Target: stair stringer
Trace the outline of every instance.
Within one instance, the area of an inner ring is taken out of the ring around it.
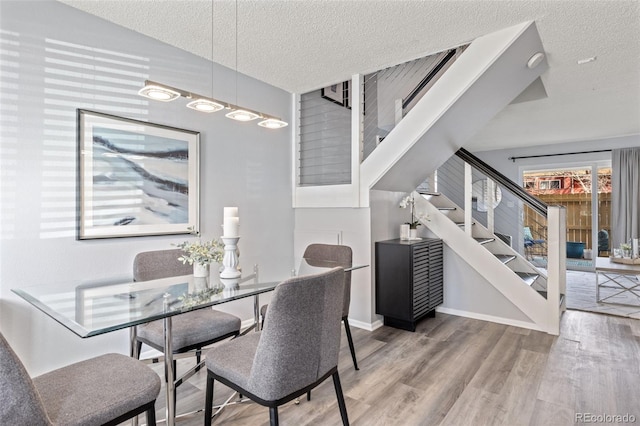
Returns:
[[[457,225],[431,203],[418,194],[414,193],[415,204],[416,210],[422,214],[426,214],[429,220],[420,220],[451,249],[463,259],[508,300],[526,315],[539,329],[552,334],[558,334],[550,323],[550,311],[547,301],[537,291],[521,282],[516,282],[521,279],[510,269],[499,260],[495,256],[472,239]]]
[[[533,54],[544,51],[534,22],[525,22],[475,39],[470,45],[386,137],[383,142],[362,162],[360,170],[360,189],[361,205],[368,205],[369,189],[405,192],[411,192],[431,173],[445,162],[492,118],[524,90],[548,68],[546,60],[530,70],[526,63]]]
[[[539,275],[538,279],[530,286],[537,291],[546,291],[547,287],[547,275],[531,263],[517,251],[496,236],[483,225],[476,223],[473,227],[472,237],[492,238],[494,241],[482,245],[485,249],[494,254],[511,254],[517,257],[516,259],[508,263],[507,267],[513,271],[524,272]],[[455,223],[464,222],[464,210],[450,199],[444,195],[440,194],[436,196],[421,194],[425,199],[436,207],[440,213],[446,216]],[[443,212],[442,207],[455,207],[454,210]]]

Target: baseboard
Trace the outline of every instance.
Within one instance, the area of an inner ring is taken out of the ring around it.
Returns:
[[[349,318],[349,325],[356,328],[363,329],[369,331],[373,331],[383,326],[383,321],[377,320],[372,323],[368,323]],[[252,319],[248,319],[241,322],[241,329],[243,330],[253,325],[255,321]]]
[[[506,325],[538,331],[547,332],[535,323],[499,317],[473,312],[465,311],[444,307],[437,307],[436,312],[469,318],[501,324]]]
[[[349,325],[357,328],[362,329],[369,331],[373,331],[383,326],[383,325],[382,321],[378,320],[377,320],[372,323],[368,323],[350,318],[349,319]]]

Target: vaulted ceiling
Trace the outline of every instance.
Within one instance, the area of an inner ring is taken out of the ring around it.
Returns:
[[[64,3],[213,61],[288,91],[302,93],[344,80],[354,74],[371,72],[468,42],[479,36],[528,20],[536,21],[550,67],[541,77],[549,97],[539,100],[512,104],[499,113],[466,147],[472,151],[606,138],[640,133],[640,0],[583,1],[483,0],[449,1],[419,0],[281,0],[155,0],[58,0]]]

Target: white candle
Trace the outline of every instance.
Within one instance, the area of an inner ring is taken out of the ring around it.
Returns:
[[[225,217],[223,225],[223,237],[239,237],[239,217]]]
[[[238,207],[224,207],[224,218],[231,217],[239,217],[238,211]]]

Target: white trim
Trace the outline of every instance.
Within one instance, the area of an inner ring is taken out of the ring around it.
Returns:
[[[522,321],[489,315],[443,307],[437,307],[435,312],[441,313],[475,319],[485,321],[517,327],[520,328],[529,329],[537,331],[548,332],[536,324]]]
[[[369,323],[349,318],[349,325],[357,328],[362,329],[369,331],[373,331],[383,326],[383,322],[379,320],[374,321],[373,323]]]

